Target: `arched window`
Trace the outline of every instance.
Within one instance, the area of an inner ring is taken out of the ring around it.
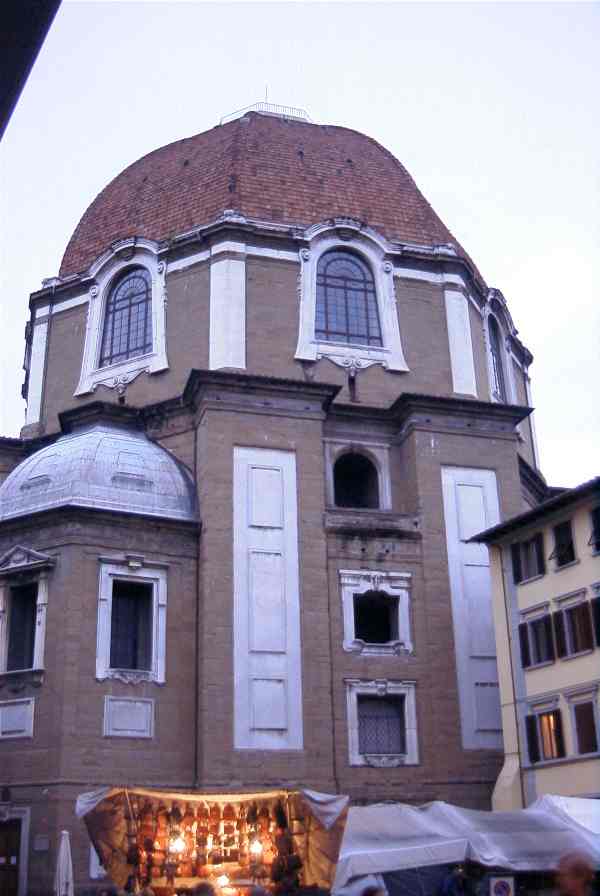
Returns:
[[[370,267],[357,256],[350,252],[333,250],[323,254],[318,263],[315,332],[315,338],[321,341],[346,343],[379,347],[383,346],[374,280]]]
[[[502,337],[499,326],[495,318],[491,315],[488,320],[488,326],[491,360],[492,376],[493,380],[492,385],[492,390],[494,398],[498,401],[507,403],[507,395],[504,371],[503,360]]]
[[[337,460],[334,467],[334,502],[337,507],[358,508],[379,508],[379,495],[378,474],[374,464],[364,455],[357,453],[345,453]]]
[[[115,281],[111,287],[106,304],[99,366],[102,367],[147,354],[153,350],[151,293],[152,287],[150,274],[145,268],[139,267],[127,271]]]

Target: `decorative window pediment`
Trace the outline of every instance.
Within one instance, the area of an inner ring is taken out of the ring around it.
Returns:
[[[11,575],[21,572],[27,572],[44,568],[52,568],[55,564],[55,558],[45,554],[26,547],[19,546],[15,546],[4,554],[0,559],[0,576]]]
[[[75,395],[91,393],[100,385],[121,391],[142,372],[155,373],[168,368],[166,346],[166,263],[158,259],[156,246],[150,241],[129,240],[119,244],[92,267],[90,272],[95,279],[89,291],[88,312],[81,374]]]
[[[390,656],[413,653],[410,627],[410,595],[411,573],[358,570],[339,570],[344,626],[343,649],[350,653],[381,656]],[[374,625],[364,626],[365,604],[371,600],[371,622],[375,621],[375,614],[379,615],[378,633],[373,636]],[[382,635],[387,630],[387,637]]]
[[[314,361],[324,357],[343,367],[361,369],[378,363],[392,371],[408,371],[402,348],[393,274],[393,263],[385,258],[385,250],[380,241],[363,231],[359,223],[347,218],[309,230],[310,247],[300,250],[299,297],[300,301],[299,336],[295,357],[300,360]]]

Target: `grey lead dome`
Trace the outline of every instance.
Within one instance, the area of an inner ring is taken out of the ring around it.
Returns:
[[[195,489],[191,478],[183,466],[164,449],[141,433],[105,424],[96,424],[61,437],[55,442],[28,457],[8,476],[0,488],[0,521],[54,508],[68,506],[100,509],[187,521],[196,520]]]

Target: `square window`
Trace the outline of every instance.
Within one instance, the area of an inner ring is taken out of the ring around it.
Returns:
[[[571,521],[568,520],[553,527],[555,546],[550,558],[555,560],[558,569],[575,561],[576,557],[572,533]]]
[[[354,594],[354,619],[355,637],[369,644],[386,644],[399,639],[398,608],[398,599],[381,592],[366,592],[365,594]]]
[[[593,701],[587,702],[578,702],[573,705],[573,712],[578,754],[583,754],[594,753],[598,751],[598,735],[595,708]]]
[[[376,754],[405,754],[406,750],[405,721],[405,699],[403,695],[374,696],[357,695],[359,753],[363,755]]]
[[[33,669],[37,607],[37,583],[11,586],[10,591],[8,615],[8,642],[6,671],[13,671]]]

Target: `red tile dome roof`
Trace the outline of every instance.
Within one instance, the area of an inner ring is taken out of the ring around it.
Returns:
[[[427,202],[402,164],[376,141],[356,131],[337,126],[321,125],[251,112],[231,122],[155,150],[126,168],[97,196],[82,217],[66,249],[60,269],[61,276],[82,272],[115,240],[135,236],[161,241],[215,220],[228,208],[249,218],[304,227],[339,216],[361,220],[391,240],[429,245],[452,243],[463,257],[464,251]]]

